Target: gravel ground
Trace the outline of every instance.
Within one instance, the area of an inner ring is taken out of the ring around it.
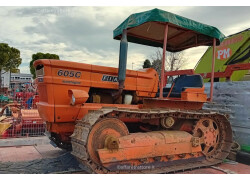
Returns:
[[[75,173],[87,174],[87,169],[81,166],[74,157],[74,156],[69,153],[71,152],[67,152],[55,158],[35,159],[37,160],[22,162],[9,162],[1,163],[0,161],[0,174],[59,174],[57,173],[64,174],[70,174],[68,173],[77,174]],[[185,174],[224,174],[230,172],[242,174],[249,174],[250,170],[249,166],[242,164],[241,164],[234,162],[234,164],[228,163],[223,163],[215,166],[215,168],[211,168],[207,167],[207,168],[196,169],[191,171],[180,172],[178,173]],[[220,169],[222,170],[217,170]]]
[[[1,163],[0,161],[0,174],[50,174],[63,172],[70,171],[81,171],[85,172],[83,167],[81,168],[79,164],[75,158],[69,153],[71,152],[66,152],[58,157],[54,158],[39,159],[31,161],[23,162],[7,162]]]

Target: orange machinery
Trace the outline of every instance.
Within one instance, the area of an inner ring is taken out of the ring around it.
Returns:
[[[161,173],[211,165],[221,162],[229,153],[232,142],[232,130],[226,115],[214,112],[202,110],[203,103],[207,101],[207,96],[204,92],[203,80],[200,75],[186,75],[176,79],[171,89],[164,88],[164,68],[162,69],[160,86],[158,88],[159,80],[157,72],[153,69],[147,69],[136,71],[126,70],[128,42],[132,42],[157,47],[163,47],[163,56],[162,67],[165,67],[165,54],[166,50],[174,52],[201,45],[213,45],[215,54],[215,47],[223,40],[224,36],[218,29],[159,9],[152,10],[131,15],[114,31],[114,39],[120,40],[119,68],[106,67],[65,61],[43,60],[34,61],[36,71],[39,96],[38,110],[41,117],[46,121],[48,134],[52,141],[56,143],[59,147],[72,149],[72,154],[92,172],[99,173]],[[210,85],[213,87],[213,77]],[[212,90],[209,98],[212,100]]]
[[[142,71],[134,71],[128,70],[124,91],[124,96],[132,96],[132,102],[127,105],[124,104],[124,98],[115,98],[113,94],[118,90],[117,77],[118,69],[116,68],[99,66],[73,62],[49,60],[37,60],[34,65],[36,66],[37,72],[38,89],[40,97],[40,101],[37,105],[41,116],[46,122],[48,131],[58,134],[62,138],[67,141],[69,141],[69,135],[71,135],[74,130],[75,122],[77,119],[81,119],[91,110],[99,109],[103,107],[121,107],[134,108],[138,109],[140,105],[128,105],[131,104],[141,104],[144,97],[155,97],[158,89],[158,77],[157,72],[153,69],[146,69]],[[75,99],[75,104],[72,106],[72,94]]]

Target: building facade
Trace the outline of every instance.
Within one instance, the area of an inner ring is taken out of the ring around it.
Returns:
[[[9,88],[10,86],[10,73],[8,70],[7,72],[3,70],[0,72],[1,74],[1,87],[4,88]]]
[[[9,71],[7,72],[3,70],[1,72],[1,79],[2,79],[1,83],[1,87],[0,92],[5,93],[9,92],[7,91],[12,91],[17,89],[20,90],[24,88],[26,84],[31,84],[33,81],[32,74],[22,73],[10,73]]]
[[[11,73],[10,86],[11,89],[15,89],[16,88],[20,89],[24,88],[25,84],[29,83],[33,83],[31,82],[33,81],[32,74],[20,73]]]

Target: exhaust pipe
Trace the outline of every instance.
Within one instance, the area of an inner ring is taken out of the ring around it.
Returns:
[[[124,84],[126,76],[126,72],[127,58],[128,45],[127,36],[127,30],[123,30],[122,38],[121,39],[120,44],[119,61],[118,78],[119,86],[119,90],[117,94],[116,95],[118,99],[121,94],[122,94],[124,88]]]

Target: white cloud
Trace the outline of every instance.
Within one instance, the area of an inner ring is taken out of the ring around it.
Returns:
[[[19,68],[21,73],[25,73],[29,74],[30,72],[30,70],[29,66],[20,66]]]
[[[243,21],[245,20],[242,21],[231,26],[223,30],[225,31],[222,31],[226,34],[230,35],[244,30],[250,28],[250,21],[248,20]],[[250,7],[249,10],[250,12]]]
[[[202,7],[204,8],[196,7],[183,6],[175,7],[173,6],[167,7],[134,6],[130,7],[88,7],[0,7],[0,19],[1,23],[0,34],[0,38],[2,42],[7,42],[11,46],[18,48],[21,52],[23,63],[20,67],[21,71],[28,73],[29,69],[27,65],[31,59],[32,54],[39,52],[50,53],[54,53],[59,55],[61,59],[99,65],[117,67],[119,59],[119,41],[112,40],[112,31],[131,14],[148,10],[155,8],[159,8],[171,12],[182,15],[187,15],[188,18],[192,18],[218,25],[223,28],[223,32],[227,35],[249,28],[250,22],[247,15],[239,13],[241,7],[229,8],[224,12],[222,7]],[[155,48],[138,45],[129,44],[128,63],[127,68],[132,70],[132,62],[134,69],[140,69],[145,59],[150,58],[150,55],[154,53]],[[193,68],[204,53],[207,47],[198,47],[184,51],[187,62],[186,68]],[[236,23],[229,24],[233,18]],[[237,13],[229,13],[233,10],[237,10]],[[225,24],[223,24],[223,19],[226,19]],[[219,18],[214,18],[218,14]]]
[[[196,47],[185,50],[184,51],[185,58],[187,59],[187,63],[185,65],[184,69],[193,69],[202,56],[206,51],[208,47],[204,46],[199,46],[201,47]]]

